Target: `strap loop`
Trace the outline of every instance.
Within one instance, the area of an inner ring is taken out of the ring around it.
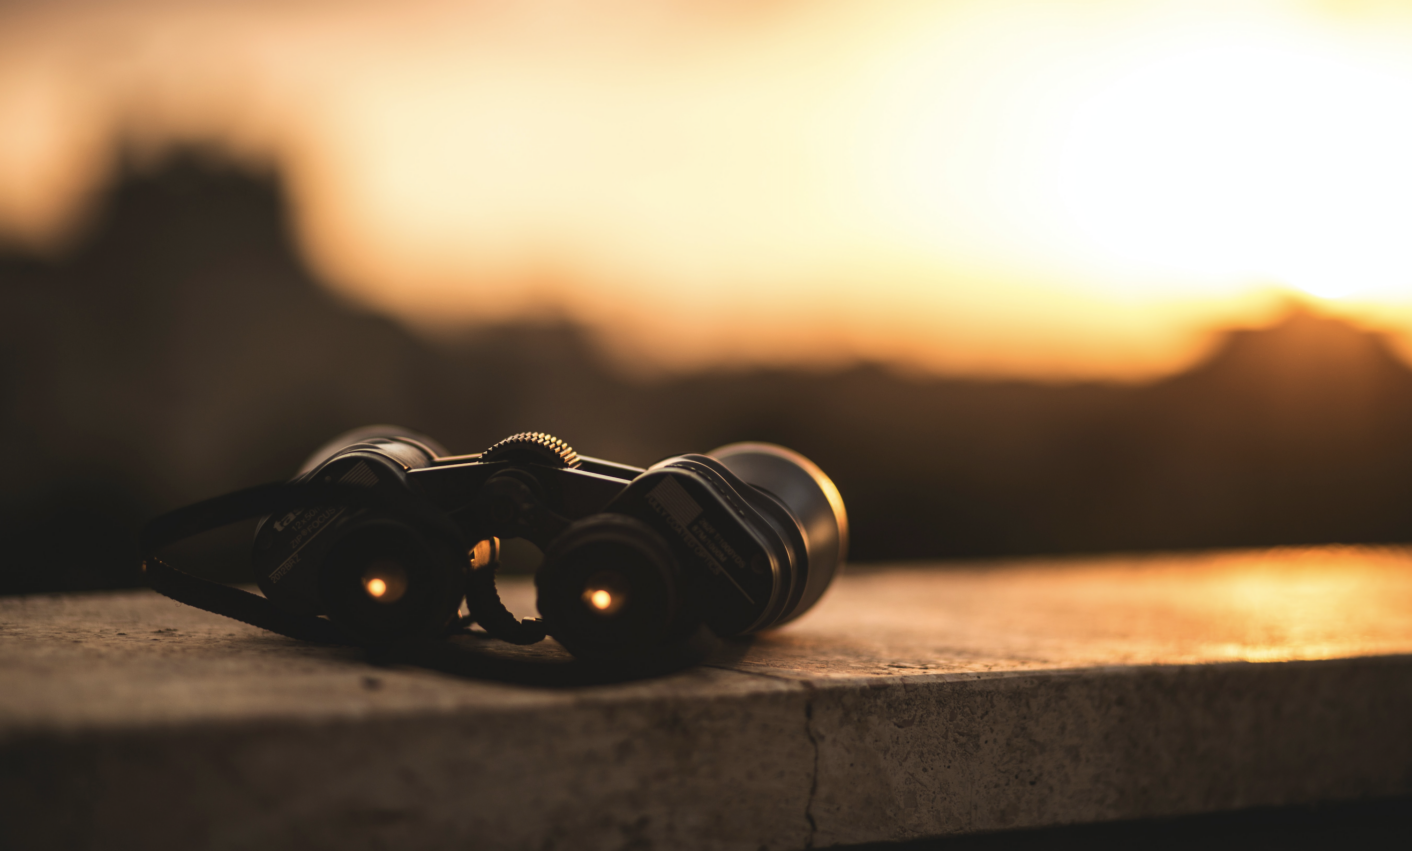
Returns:
[[[480,624],[490,636],[517,645],[530,645],[542,641],[547,635],[543,621],[539,618],[519,620],[505,606],[498,593],[495,577],[499,564],[498,554],[499,544],[498,539],[493,538],[478,543],[471,553],[471,571],[468,578],[467,601],[471,619]]]

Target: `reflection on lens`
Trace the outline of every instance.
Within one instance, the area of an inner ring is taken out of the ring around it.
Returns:
[[[600,571],[589,578],[581,597],[584,602],[593,613],[604,616],[614,615],[624,607],[628,599],[626,579],[617,571]]]
[[[379,560],[371,563],[364,572],[362,580],[364,589],[369,596],[378,602],[388,604],[396,602],[404,596],[407,588],[407,572],[399,563],[388,560]]]

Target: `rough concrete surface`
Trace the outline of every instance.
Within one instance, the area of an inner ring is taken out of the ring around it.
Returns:
[[[360,651],[300,644],[142,592],[0,599],[0,848],[578,848],[785,849],[1412,793],[1412,557],[1404,550],[1327,549],[1044,561],[966,568],[897,567],[859,570],[839,581],[815,612],[775,633],[724,646],[704,665],[643,681],[593,683],[552,643],[520,649],[472,636],[453,639],[423,658],[370,659]],[[531,589],[522,582],[505,590],[512,609],[532,610]]]

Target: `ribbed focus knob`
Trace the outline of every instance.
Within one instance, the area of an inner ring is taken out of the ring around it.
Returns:
[[[531,463],[564,468],[578,468],[581,462],[576,452],[562,440],[546,433],[526,432],[513,435],[498,442],[483,452],[480,457],[482,462],[511,461],[522,463]]]

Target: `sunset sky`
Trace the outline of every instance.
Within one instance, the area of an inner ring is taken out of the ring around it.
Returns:
[[[55,250],[80,222],[90,193],[107,177],[118,138],[148,153],[178,140],[212,143],[249,162],[280,166],[293,195],[299,239],[318,272],[350,298],[428,328],[556,314],[589,323],[626,366],[651,371],[727,363],[833,364],[864,356],[947,373],[1053,378],[1142,378],[1182,368],[1199,355],[1212,327],[1269,323],[1292,296],[1405,336],[1412,331],[1412,3],[912,0],[505,0],[501,2],[0,2],[0,235]]]

